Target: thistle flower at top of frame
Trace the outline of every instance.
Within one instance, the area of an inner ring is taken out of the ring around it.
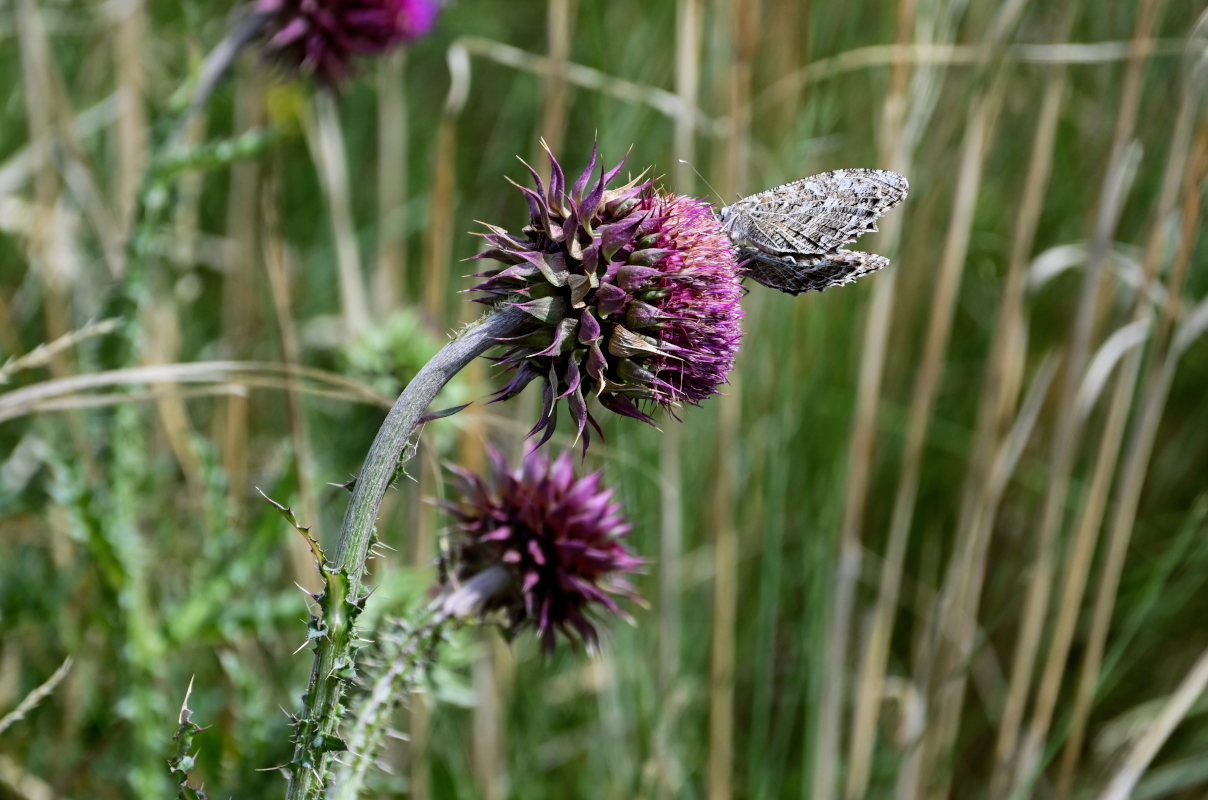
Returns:
[[[352,71],[352,62],[356,56],[381,54],[424,35],[432,28],[439,9],[439,0],[254,0],[253,10],[266,18],[262,48],[267,56],[289,70],[312,77],[324,84],[333,85],[347,77]]]

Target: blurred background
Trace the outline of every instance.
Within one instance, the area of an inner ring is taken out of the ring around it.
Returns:
[[[169,796],[167,763],[186,686],[199,725],[194,781],[214,796],[273,797],[292,751],[285,711],[296,712],[310,667],[302,586],[315,586],[305,543],[253,488],[287,505],[330,546],[347,503],[344,491],[398,389],[477,309],[465,295],[479,220],[519,228],[527,209],[513,186],[544,137],[569,173],[579,172],[597,138],[605,161],[650,168],[674,192],[715,197],[682,158],[714,185],[723,202],[826,169],[877,166],[908,175],[912,194],[859,248],[889,255],[894,265],[854,286],[793,298],[751,286],[743,347],[727,391],[655,429],[611,415],[587,466],[603,469],[634,520],[633,547],[650,560],[634,625],[616,624],[597,658],[563,649],[547,662],[528,638],[509,645],[490,627],[461,634],[394,722],[399,732],[369,782],[377,796],[745,798],[1196,798],[1208,795],[1208,486],[1206,238],[1201,232],[1208,147],[1204,5],[1188,0],[811,2],[807,0],[455,2],[406,53],[366,61],[334,97],[274,72],[249,53],[181,136],[192,157],[147,170],[201,60],[231,29],[231,2],[0,0],[0,394],[0,718],[0,754],[0,798]],[[433,579],[444,462],[481,466],[486,442],[518,455],[540,401],[530,395],[430,424],[377,529],[390,550],[373,562],[367,629],[416,606]],[[485,398],[498,379],[484,362],[459,375],[438,407]]]

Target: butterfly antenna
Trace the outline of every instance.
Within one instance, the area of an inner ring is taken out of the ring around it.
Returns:
[[[697,176],[713,193],[717,197],[718,201],[721,205],[726,205],[719,192],[699,171],[691,162],[683,159],[677,159],[678,162],[689,167]]]

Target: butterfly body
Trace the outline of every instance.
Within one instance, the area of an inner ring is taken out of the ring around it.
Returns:
[[[843,169],[804,178],[745,198],[720,210],[721,226],[738,249],[739,258],[746,261],[747,274],[760,283],[793,295],[847,283],[886,266],[889,260],[879,255],[841,249],[865,233],[876,231],[877,219],[908,196],[908,181],[898,173],[874,169]]]

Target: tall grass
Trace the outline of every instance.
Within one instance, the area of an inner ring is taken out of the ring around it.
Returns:
[[[612,419],[588,459],[603,465],[636,523],[635,546],[651,560],[634,626],[616,626],[601,658],[563,652],[547,663],[527,641],[506,645],[488,628],[456,636],[421,691],[399,713],[370,790],[424,797],[1198,797],[1208,790],[1206,671],[1208,430],[1203,424],[1208,241],[1201,231],[1208,152],[1204,11],[1189,0],[1057,4],[903,0],[897,3],[492,3],[462,0],[446,9],[436,33],[330,96],[273,76],[247,57],[179,140],[183,150],[268,129],[273,134],[194,162],[155,193],[144,178],[174,94],[227,29],[227,6],[16,1],[0,9],[0,75],[12,90],[0,120],[0,796],[167,796],[176,719],[192,677],[194,780],[214,796],[271,796],[284,788],[270,768],[290,759],[288,719],[306,682],[304,586],[315,586],[308,546],[253,489],[284,502],[329,545],[347,504],[343,491],[394,393],[473,311],[462,296],[475,219],[515,225],[524,203],[509,184],[543,135],[573,172],[597,140],[607,161],[625,153],[682,193],[706,192],[683,158],[723,192],[721,202],[827,168],[874,165],[907,174],[912,195],[861,248],[891,255],[894,266],[851,287],[791,299],[750,287],[743,348],[728,392],[651,429]],[[431,424],[377,527],[385,552],[373,562],[366,630],[419,604],[434,573],[442,460],[474,461],[486,443],[517,450],[536,410],[530,402],[478,408]],[[488,366],[460,375],[445,405],[485,398],[497,378]],[[126,245],[140,212],[155,223]]]

